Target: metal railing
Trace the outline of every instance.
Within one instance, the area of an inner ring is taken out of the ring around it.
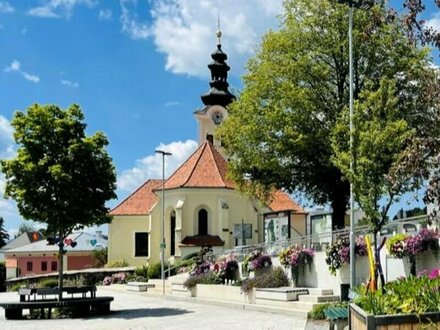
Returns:
[[[325,250],[327,246],[331,244],[339,238],[349,236],[349,228],[344,228],[344,229],[321,233],[313,235],[308,235],[280,241],[268,242],[242,246],[238,246],[218,252],[212,252],[205,256],[211,260],[214,260],[221,256],[233,254],[240,262],[246,255],[255,250],[259,250],[274,256],[278,254],[282,250],[292,246],[300,246],[312,248],[316,251],[321,251]],[[382,229],[379,235],[381,237],[394,235],[394,233],[409,232],[417,232],[422,228],[426,228],[427,224],[426,222],[427,218],[427,215],[422,215],[388,222]],[[355,235],[365,235],[371,233],[371,231],[368,225],[364,226],[359,226],[355,227]]]

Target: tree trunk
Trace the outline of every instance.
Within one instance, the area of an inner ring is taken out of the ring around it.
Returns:
[[[58,263],[58,273],[59,271],[58,278],[58,290],[59,288],[58,300],[61,301],[62,299],[63,279],[63,264],[64,252],[63,254],[64,246],[64,235],[61,230],[59,233],[59,244]]]
[[[332,214],[332,230],[334,230],[341,229],[345,227],[345,216],[347,209],[347,202],[348,204],[347,194],[345,194],[342,190],[338,193],[335,193],[335,194],[332,201],[331,200]]]

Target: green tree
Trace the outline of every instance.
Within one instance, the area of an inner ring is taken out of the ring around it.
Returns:
[[[440,137],[440,131],[436,128],[430,131],[428,123],[432,122],[434,128],[440,113],[439,98],[430,100],[436,102],[437,106],[428,108],[426,112],[420,111],[411,112],[418,119],[410,118],[399,106],[401,99],[407,97],[399,93],[397,89],[397,81],[385,77],[380,80],[380,87],[375,91],[368,90],[362,93],[356,105],[353,120],[355,129],[353,135],[353,152],[354,160],[352,169],[350,165],[351,153],[347,140],[349,136],[348,117],[347,112],[341,114],[333,132],[332,141],[332,146],[334,153],[333,162],[353,184],[356,201],[364,212],[373,233],[377,269],[382,276],[378,248],[377,235],[388,220],[388,211],[392,204],[398,201],[401,195],[421,187],[423,182],[423,175],[415,176],[413,172],[401,173],[396,177],[396,169],[407,155],[408,151],[414,148],[413,142],[423,135],[429,134],[436,138]],[[428,155],[435,155],[440,150],[437,144],[431,149],[424,151]],[[432,80],[429,69],[425,75],[426,81]],[[384,280],[381,275],[382,285]]]
[[[334,155],[331,145],[331,137],[339,116],[348,107],[349,93],[348,40],[347,7],[327,1],[289,0],[284,3],[285,8],[279,31],[271,31],[265,35],[256,56],[248,62],[248,71],[244,78],[244,89],[239,97],[229,108],[230,115],[217,134],[223,139],[227,152],[231,155],[230,168],[231,176],[243,190],[265,197],[272,188],[284,188],[291,192],[303,192],[317,204],[330,203],[333,210],[333,228],[343,227],[349,194],[349,182],[344,177],[341,171],[331,160]],[[361,93],[367,89],[375,91],[378,87],[380,77],[403,77],[396,86],[397,92],[416,98],[399,100],[398,108],[408,114],[422,103],[419,86],[410,84],[410,80],[418,82],[424,79],[421,75],[428,62],[427,57],[428,51],[420,49],[406,37],[405,30],[399,20],[389,16],[385,6],[376,6],[368,11],[356,10],[354,21],[354,97],[358,100]]]
[[[14,131],[14,138],[18,146],[17,155],[14,159],[0,161],[1,168],[6,178],[5,196],[15,199],[20,214],[26,219],[30,219],[47,224],[46,234],[59,236],[59,287],[62,288],[62,279],[64,238],[74,230],[90,225],[101,225],[110,221],[109,210],[105,205],[106,201],[115,198],[116,178],[114,166],[105,148],[109,143],[103,133],[99,132],[87,137],[85,131],[84,115],[78,105],[72,105],[64,111],[55,105],[42,105],[34,104],[24,112],[17,111],[11,122]]]
[[[7,231],[4,227],[4,221],[3,217],[0,217],[0,248],[1,248],[6,245],[10,237],[8,232]]]

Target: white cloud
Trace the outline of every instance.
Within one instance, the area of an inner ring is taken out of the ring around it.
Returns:
[[[120,20],[122,25],[122,31],[127,34],[133,39],[137,40],[138,39],[144,39],[148,38],[151,34],[150,28],[146,23],[142,23],[138,21],[138,17],[135,11],[128,8],[137,5],[137,0],[120,0],[121,12]]]
[[[135,167],[122,171],[117,180],[118,189],[125,191],[132,191],[138,187],[148,179],[158,179],[162,178],[162,155],[154,153],[136,161]],[[190,155],[197,148],[197,142],[192,140],[188,140],[184,142],[180,141],[170,143],[165,145],[161,143],[156,149],[171,152],[173,156],[166,156],[165,163],[165,177],[167,177],[175,171]]]
[[[141,20],[137,17],[137,0],[120,0],[122,10],[121,21],[123,31],[129,34],[133,39],[145,39],[152,37],[158,51],[164,54],[166,58],[166,69],[174,73],[206,77],[209,73],[205,65],[210,61],[209,52],[215,48],[216,43],[215,32],[217,28],[218,14],[221,20],[221,29],[223,33],[222,44],[224,50],[229,56],[233,74],[238,76],[242,73],[244,65],[249,56],[253,55],[263,33],[272,28],[276,28],[278,24],[277,15],[282,14],[282,0],[205,0],[201,1],[187,0],[157,0],[152,2],[153,8],[150,13],[152,22],[148,23],[147,17]]]
[[[96,5],[97,1],[93,0],[45,0],[41,6],[31,8],[27,13],[29,15],[44,18],[70,18],[73,13],[74,7],[78,5],[84,5],[90,8]]]
[[[9,122],[4,116],[0,115],[0,159],[6,159],[14,156],[15,154],[13,135],[13,129]],[[0,183],[0,189],[1,187],[1,181]]]
[[[34,83],[38,83],[40,80],[41,79],[37,76],[26,72],[22,70],[21,69],[21,65],[19,61],[14,59],[9,66],[4,69],[4,72],[8,73],[12,72],[16,72],[20,74],[23,78]]]
[[[15,9],[9,2],[5,1],[0,1],[0,13],[11,13],[15,12]]]
[[[101,9],[99,12],[98,17],[100,21],[109,20],[113,19],[112,18],[112,11],[108,9]]]
[[[79,87],[79,83],[70,81],[68,80],[61,80],[60,82],[62,85],[74,88],[78,88]]]
[[[435,30],[439,32],[440,32],[440,12],[436,12],[432,17],[432,18],[426,21],[426,26],[430,26],[431,27]]]

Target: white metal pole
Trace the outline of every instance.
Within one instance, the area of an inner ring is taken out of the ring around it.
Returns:
[[[166,249],[165,240],[165,200],[164,196],[165,174],[165,156],[169,156],[173,154],[161,150],[157,150],[154,152],[161,154],[162,156],[162,199],[161,232],[161,242],[160,246],[161,256],[160,255],[161,263],[161,276],[163,289],[162,292],[164,296],[165,294],[165,275],[164,271],[165,259],[165,247]]]
[[[164,175],[165,169],[165,153],[162,153],[162,203],[162,207],[161,236],[161,275],[163,290],[163,295],[165,295],[165,280],[164,267],[165,263],[164,259],[165,251],[165,237],[164,233],[165,221],[165,204],[164,193],[165,173]]]
[[[350,148],[350,172],[353,173],[353,161],[354,156],[353,149],[353,106],[354,108],[353,99],[353,39],[353,30],[352,32],[353,24],[353,8],[350,4],[349,9],[349,85],[349,114]],[[350,242],[350,288],[352,289],[356,286],[355,253],[355,245],[354,222],[354,205],[353,180],[351,180],[350,185],[350,234],[349,238]]]

